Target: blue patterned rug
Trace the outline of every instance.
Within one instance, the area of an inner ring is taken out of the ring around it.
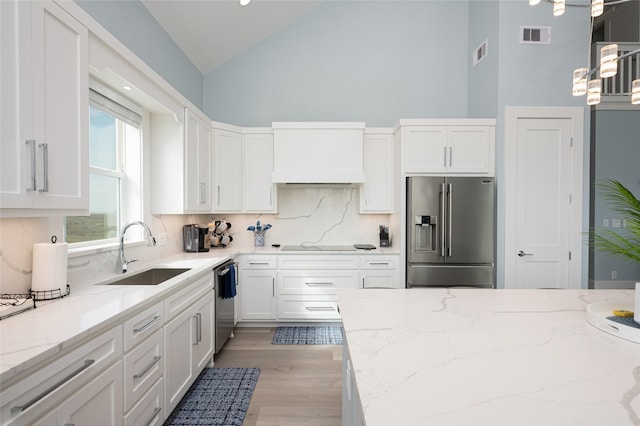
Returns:
[[[210,425],[241,426],[245,416],[261,370],[257,368],[205,368],[167,420],[163,425]]]
[[[272,340],[272,344],[278,344],[291,345],[295,344],[308,345],[342,345],[343,341],[342,326],[282,326],[277,328]]]

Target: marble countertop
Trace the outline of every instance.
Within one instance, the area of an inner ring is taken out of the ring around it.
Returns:
[[[640,345],[603,332],[590,325],[585,318],[585,306],[597,302],[633,302],[634,290],[527,290],[441,289],[373,290],[339,290],[339,305],[366,426],[409,425],[633,425],[640,425]]]
[[[99,333],[120,322],[136,310],[160,301],[218,265],[238,254],[236,250],[227,248],[206,253],[183,253],[159,260],[147,265],[142,264],[130,269],[129,275],[144,270],[151,266],[183,268],[191,268],[191,270],[155,286],[112,286],[100,284],[122,276],[114,274],[107,277],[102,277],[100,282],[84,284],[80,286],[72,286],[71,294],[61,299],[36,303],[36,308],[0,321],[0,384],[6,385],[23,372],[76,344]]]

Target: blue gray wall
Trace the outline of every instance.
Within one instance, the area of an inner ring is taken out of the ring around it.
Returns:
[[[86,0],[75,0],[75,2],[119,40],[199,109],[203,107],[202,75],[189,59],[179,48],[140,1]]]
[[[272,121],[365,121],[368,126],[393,126],[399,118],[439,117],[465,117],[467,112],[467,1],[392,1],[327,1],[234,59],[204,76],[204,112],[216,120],[244,126],[269,126]]]

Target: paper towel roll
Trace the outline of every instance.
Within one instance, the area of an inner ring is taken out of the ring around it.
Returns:
[[[640,282],[635,283],[635,298],[634,317],[634,321],[638,323],[640,323]]]
[[[53,294],[53,296],[60,296],[66,294],[67,276],[68,243],[38,243],[33,245],[33,257],[32,278],[31,291],[45,291],[60,290],[62,294]]]

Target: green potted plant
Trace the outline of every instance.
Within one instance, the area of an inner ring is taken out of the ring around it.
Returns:
[[[622,257],[632,262],[636,262],[640,263],[640,200],[634,196],[632,192],[616,180],[607,180],[597,185],[603,195],[605,200],[609,202],[611,207],[625,223],[625,232],[616,232],[610,229],[597,229],[592,230],[589,241],[592,247],[598,250]]]

